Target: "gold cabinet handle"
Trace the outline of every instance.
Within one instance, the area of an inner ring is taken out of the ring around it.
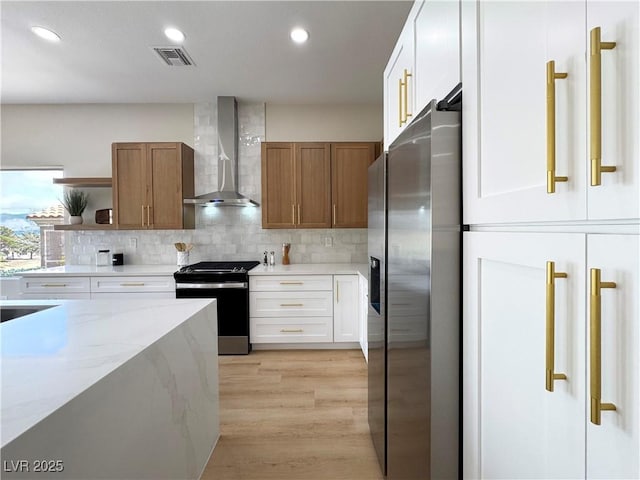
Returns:
[[[48,287],[46,288],[55,287],[65,287],[68,285],[65,283],[48,283],[46,284],[42,284],[43,287]]]
[[[546,113],[547,123],[547,193],[551,194],[556,192],[556,188],[555,184],[558,182],[567,182],[569,177],[563,176],[556,176],[556,119],[555,112],[556,108],[555,79],[563,79],[567,78],[568,74],[563,72],[555,72],[555,61],[547,61],[546,89],[547,109]]]
[[[404,123],[406,123],[408,119],[408,117],[412,117],[412,113],[408,111],[408,77],[410,77],[413,75],[406,69],[404,69],[403,78],[404,76],[404,107],[405,105],[404,114]]]
[[[295,204],[292,204],[292,224],[295,225]]]
[[[601,51],[615,48],[617,42],[601,42],[601,27],[594,27],[590,33],[590,116],[590,154],[591,186],[596,186],[601,185],[601,174],[615,172],[617,166],[602,166],[602,126],[601,103],[602,99],[601,90]]]
[[[339,303],[339,283],[336,283],[336,303]]]
[[[332,223],[335,227],[336,223],[336,205],[335,203],[333,204],[332,213],[333,221]]]
[[[601,398],[602,373],[601,371],[601,289],[606,288],[616,288],[616,282],[601,282],[601,270],[593,267],[590,271],[590,390],[591,422],[596,425],[601,425],[601,411],[606,410],[616,410],[616,406],[612,403],[602,403]]]
[[[300,204],[298,204],[297,207],[297,222],[299,226],[301,223],[301,219],[300,221],[301,216],[300,209],[301,211]]]
[[[399,126],[402,127],[403,123],[403,105],[402,101],[403,97],[403,83],[402,79],[399,79],[399,90],[398,94],[399,116]]]
[[[146,284],[143,282],[129,282],[127,283],[120,283],[120,286],[125,287],[132,287],[139,286],[143,286]]]
[[[303,285],[304,282],[300,281],[279,281],[280,285]]]
[[[150,223],[150,207],[151,206],[147,205],[147,226],[148,226],[152,225]]]
[[[280,332],[283,333],[301,333],[305,331],[302,329],[280,329]]]
[[[143,205],[141,205],[141,222],[142,226],[145,226],[144,218],[144,214],[145,206]]]
[[[546,376],[546,390],[550,392],[554,392],[554,380],[567,380],[566,374],[562,373],[555,373],[555,279],[560,278],[567,278],[567,273],[555,271],[555,262],[549,260],[546,264],[546,362],[545,366]]]
[[[280,304],[281,307],[303,307],[304,305],[305,304],[297,303],[287,303],[285,304]]]

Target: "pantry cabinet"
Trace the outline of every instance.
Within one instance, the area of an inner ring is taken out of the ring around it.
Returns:
[[[638,2],[559,2],[550,0],[537,2],[462,2],[462,73],[464,88],[463,116],[464,202],[464,224],[620,219],[637,219],[640,215],[639,108],[638,83],[638,61],[640,51]],[[597,174],[596,165],[607,167]]]
[[[182,143],[113,143],[112,149],[113,191],[113,219],[117,229],[186,229],[195,227],[195,216],[194,205],[184,205],[183,200],[194,196],[194,153],[192,148]]]
[[[360,300],[358,275],[333,275],[334,314],[334,342],[360,342],[359,327],[360,320],[359,313],[359,304]]]
[[[341,227],[366,228],[367,214],[367,168],[375,159],[375,142],[352,142],[330,143],[301,142],[297,143],[283,142],[264,142],[262,148],[262,228],[322,228]]]
[[[591,234],[471,232],[464,234],[464,289],[465,293],[463,329],[463,424],[464,478],[638,478],[640,442],[640,334],[638,302],[640,287],[640,237],[636,235]],[[594,409],[594,398],[615,405],[615,410],[602,410],[598,417]],[[593,270],[598,268],[602,289],[596,289]]]

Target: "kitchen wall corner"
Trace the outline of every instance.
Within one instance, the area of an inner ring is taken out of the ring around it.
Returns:
[[[98,249],[108,248],[113,252],[124,252],[126,264],[171,264],[176,262],[175,242],[194,243],[190,258],[191,263],[208,260],[262,260],[262,251],[275,251],[278,264],[281,260],[282,243],[291,243],[290,259],[292,263],[366,263],[367,243],[367,229],[331,229],[283,230],[261,229],[261,208],[241,207],[197,207],[196,230],[179,230],[87,231],[66,233],[67,264],[93,264]],[[217,190],[217,106],[215,102],[194,104],[195,194],[205,193]],[[246,196],[261,203],[261,178],[260,145],[246,146],[240,142],[238,166],[239,170],[238,191]],[[238,103],[239,130],[265,138],[265,105],[261,103]],[[326,243],[333,244],[327,248]]]

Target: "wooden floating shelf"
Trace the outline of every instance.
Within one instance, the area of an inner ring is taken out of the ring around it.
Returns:
[[[76,231],[89,230],[115,230],[115,225],[111,224],[80,224],[76,225],[64,224],[59,225],[54,225],[53,228],[55,230]]]
[[[53,181],[54,184],[64,185],[74,187],[112,187],[112,177],[67,177],[65,178],[54,178]]]

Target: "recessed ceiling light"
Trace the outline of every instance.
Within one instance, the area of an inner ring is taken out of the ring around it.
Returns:
[[[166,28],[164,31],[165,35],[171,40],[175,42],[182,43],[185,39],[185,35],[179,30],[175,28]]]
[[[309,37],[309,32],[302,28],[295,28],[291,31],[290,35],[291,39],[296,43],[297,43],[301,44],[306,42],[307,41]]]
[[[42,38],[52,42],[59,42],[61,39],[59,35],[52,31],[44,27],[38,26],[32,26],[31,28],[32,32]]]

